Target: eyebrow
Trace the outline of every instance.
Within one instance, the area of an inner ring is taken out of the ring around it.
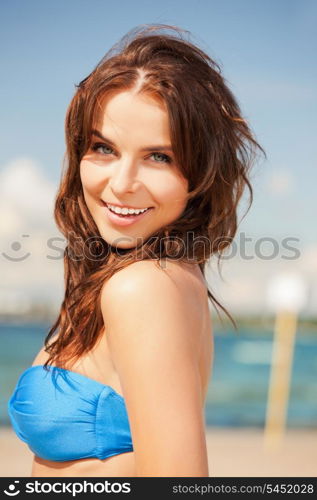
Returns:
[[[152,146],[149,146],[141,148],[142,151],[173,151],[171,145],[156,145]],[[92,129],[91,133],[96,136],[98,137],[110,145],[116,147],[115,143],[101,134],[98,130],[94,129]]]

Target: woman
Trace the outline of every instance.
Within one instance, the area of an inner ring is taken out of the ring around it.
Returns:
[[[205,264],[212,255],[221,256],[237,230],[237,206],[246,185],[252,194],[248,174],[257,144],[215,62],[197,47],[184,40],[176,28],[165,26],[152,26],[122,40],[121,45],[110,51],[89,76],[81,82],[68,110],[66,120],[67,164],[56,200],[55,218],[68,243],[65,252],[65,296],[58,319],[48,334],[43,348],[35,358],[32,366],[22,374],[9,404],[9,412],[16,432],[34,452],[32,476],[209,476],[204,419],[204,407],[213,358],[213,339],[208,299],[225,310],[208,289],[204,276]]]

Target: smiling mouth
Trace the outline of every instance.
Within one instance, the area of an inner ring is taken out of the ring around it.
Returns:
[[[125,207],[121,207],[102,201],[103,205],[112,213],[120,217],[125,218],[135,217],[137,216],[145,213],[155,207],[137,208]]]

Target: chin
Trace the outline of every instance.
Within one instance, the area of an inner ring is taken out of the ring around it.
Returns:
[[[110,243],[112,247],[117,248],[115,249],[119,249],[126,250],[131,249],[131,250],[136,247],[137,243],[135,242],[134,244],[133,242],[129,243],[119,243],[119,244],[115,241],[112,243]]]
[[[155,235],[159,228],[154,230],[149,231],[145,231],[144,234],[133,235],[118,233],[110,231],[105,231],[105,228],[103,226],[102,231],[99,227],[99,233],[102,239],[110,246],[114,248],[125,250],[131,249],[142,246],[144,243],[154,235]]]
[[[138,237],[138,241],[135,238],[131,237],[132,238],[125,236],[119,236],[114,238],[106,237],[106,235],[101,234],[101,236],[105,242],[109,245],[114,248],[121,249],[132,249],[136,247],[138,242],[140,239]]]

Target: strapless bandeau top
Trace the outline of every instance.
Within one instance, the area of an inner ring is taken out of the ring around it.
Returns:
[[[125,452],[133,451],[132,441],[128,417],[124,398],[111,387],[98,382],[83,375],[63,368],[49,366],[49,371],[45,370],[43,365],[35,365],[25,370],[19,378],[14,391],[8,403],[8,410],[12,425],[18,437],[27,444],[33,453],[43,459],[54,461],[67,461],[88,458],[97,458],[102,459]]]

